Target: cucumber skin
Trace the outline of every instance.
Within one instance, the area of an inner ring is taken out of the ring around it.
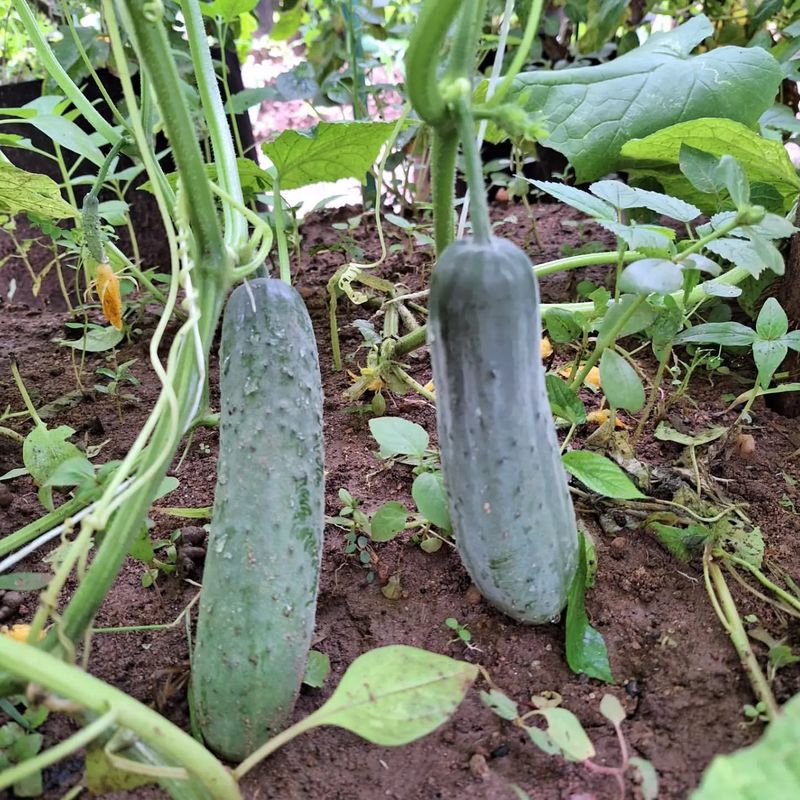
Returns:
[[[517,621],[535,623],[551,620],[563,609],[577,564],[578,538],[575,517],[548,401],[540,352],[541,333],[538,289],[529,258],[511,242],[493,237],[489,245],[463,239],[448,246],[433,271],[429,300],[429,341],[437,399],[437,423],[443,471],[458,551],[469,574],[488,602]]]
[[[285,725],[298,695],[313,635],[324,522],[323,398],[316,345],[310,318],[300,295],[283,281],[261,278],[248,282],[257,310],[253,312],[248,286],[240,285],[230,296],[224,315],[220,351],[221,414],[218,472],[213,515],[200,596],[196,643],[192,666],[192,695],[195,714],[208,747],[231,761],[240,761]]]

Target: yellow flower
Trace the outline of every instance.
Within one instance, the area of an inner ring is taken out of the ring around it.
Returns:
[[[598,389],[601,387],[599,367],[595,366],[589,370],[583,382],[591,385]],[[572,371],[570,366],[559,370],[559,375],[565,378],[570,378]],[[579,371],[584,367],[581,364]]]
[[[600,426],[606,423],[610,416],[610,409],[602,409],[589,412],[587,415],[587,422],[593,424]],[[629,427],[616,416],[615,419],[615,428],[620,429],[626,429]]]
[[[540,344],[540,355],[543,360],[553,354],[553,348],[551,343],[548,337],[542,337]]]
[[[30,624],[21,623],[10,626],[12,627],[4,626],[0,627],[0,633],[12,639],[23,643],[28,641],[31,628]],[[44,631],[40,631],[38,639],[43,639],[45,634]]]

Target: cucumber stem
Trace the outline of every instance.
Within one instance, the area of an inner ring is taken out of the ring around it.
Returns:
[[[280,190],[280,184],[279,175],[276,170],[273,180],[272,190],[273,202],[273,215],[275,230],[275,238],[277,243],[280,272],[280,279],[291,286],[291,270],[285,226],[285,221]]]
[[[432,193],[436,255],[439,256],[454,239],[455,221],[455,175],[458,146],[458,136],[455,130],[434,129],[432,133],[431,172],[431,189]]]
[[[459,136],[461,140],[465,169],[472,207],[470,213],[474,239],[480,243],[487,244],[491,241],[492,231],[487,200],[481,160],[474,134],[474,120],[466,98],[462,97],[456,100],[455,107]]]

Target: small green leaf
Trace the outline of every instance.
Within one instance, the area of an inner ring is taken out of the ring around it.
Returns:
[[[585,607],[585,590],[587,578],[587,547],[585,537],[581,536],[579,551],[578,567],[569,591],[566,618],[566,654],[568,663],[573,672],[581,673],[608,683],[614,682],[610,668],[606,646],[601,634],[590,625]]]
[[[370,530],[372,540],[376,542],[386,542],[392,540],[398,532],[404,529],[408,515],[408,511],[404,505],[396,501],[390,501],[383,504],[372,516]]]
[[[561,748],[554,742],[546,731],[535,727],[525,727],[529,737],[534,744],[547,755],[561,755]]]
[[[775,297],[769,297],[765,302],[756,320],[756,331],[761,339],[768,340],[774,340],[783,337],[788,331],[788,317],[778,301]]]
[[[616,327],[621,317],[627,316],[633,303],[639,303],[639,297],[633,294],[625,294],[616,302],[612,302],[609,306],[598,326],[598,331],[601,336],[606,331]],[[657,311],[651,306],[646,303],[641,303],[628,319],[621,329],[617,334],[617,338],[623,338],[639,332],[649,327],[657,316]]]
[[[747,177],[740,163],[733,157],[727,154],[721,156],[717,168],[717,173],[727,190],[737,209],[742,209],[749,203],[750,195],[750,189]]]
[[[50,582],[52,575],[48,573],[30,572],[20,572],[0,575],[0,590],[11,591],[35,591],[46,586]]]
[[[94,469],[90,461],[82,453],[80,455],[70,458],[58,464],[46,481],[46,485],[56,487],[61,487],[78,486],[94,477]]]
[[[420,513],[426,519],[443,531],[451,531],[451,523],[448,505],[448,498],[441,473],[424,472],[417,476],[412,485],[412,496]]]
[[[603,351],[600,361],[600,382],[609,405],[615,409],[623,409],[633,413],[638,412],[645,404],[645,392],[640,378],[629,362],[615,351],[609,348]]]
[[[295,130],[285,130],[275,140],[263,144],[261,148],[277,169],[282,189],[292,189],[323,181],[331,182],[344,178],[356,178],[363,183],[367,173],[377,158],[380,149],[392,133],[395,123],[350,121],[337,123],[321,122],[309,133],[302,133]]]
[[[611,694],[605,694],[601,700],[600,707],[600,711],[603,716],[616,726],[620,725],[626,718],[626,712],[617,697]]]
[[[564,708],[556,707],[538,710],[536,714],[543,716],[548,724],[547,733],[550,738],[561,750],[567,761],[578,762],[591,758],[595,755],[595,749],[585,732],[578,718],[571,712]]]
[[[25,439],[23,446],[23,462],[38,486],[45,485],[60,464],[70,459],[84,457],[77,446],[66,440],[76,432],[67,426],[60,426],[53,429],[49,429],[42,422],[34,427]]]
[[[593,183],[589,188],[591,192],[604,199],[618,209],[646,208],[658,214],[683,222],[689,222],[700,215],[700,210],[690,204],[678,199],[662,193],[629,186],[620,181],[604,180]]]
[[[650,761],[636,756],[629,758],[629,763],[633,768],[635,779],[639,785],[643,800],[657,800],[659,791],[659,782],[657,772]]]
[[[491,689],[488,691],[481,691],[480,696],[483,703],[493,711],[497,715],[503,719],[510,721],[516,720],[519,716],[519,712],[517,704],[501,691],[497,689]]]
[[[304,684],[313,688],[321,688],[324,684],[331,670],[330,659],[328,655],[316,650],[310,650],[303,679]]]
[[[575,339],[580,335],[582,328],[576,315],[566,309],[556,307],[547,311],[543,316],[543,322],[552,341],[559,343],[564,343],[569,342]]]
[[[681,172],[691,184],[695,188],[702,193],[718,195],[724,188],[724,181],[718,170],[718,158],[709,153],[684,143],[680,144],[678,165]]]
[[[212,2],[202,2],[199,4],[203,15],[219,19],[223,22],[230,23],[237,21],[240,15],[250,12],[256,7],[258,0],[212,0]]]
[[[63,346],[89,353],[93,353],[104,352],[112,349],[118,345],[124,337],[124,333],[109,325],[105,327],[94,326],[89,328],[85,335],[78,339],[74,340],[61,339],[57,342]]]
[[[584,191],[568,185],[553,182],[528,179],[528,182],[562,202],[596,219],[603,219],[615,221],[617,217],[614,208],[603,200],[599,199]]]
[[[553,373],[548,373],[545,378],[548,397],[552,413],[566,420],[572,424],[578,425],[584,423],[587,417],[584,405],[577,392],[569,388],[565,381]]]
[[[408,455],[420,457],[424,455],[429,443],[429,438],[427,433],[420,425],[400,417],[383,417],[370,419],[369,424],[370,430],[380,447],[380,454],[382,458],[386,458],[398,455]]]
[[[776,370],[785,359],[788,353],[788,347],[781,341],[770,341],[758,340],[753,345],[753,355],[758,371],[758,381],[762,388],[767,388]]]
[[[603,496],[615,499],[638,499],[646,497],[635,486],[619,466],[604,456],[593,452],[582,450],[575,450],[563,454],[562,461],[566,470],[591,490]]]
[[[401,644],[373,649],[357,658],[346,672],[330,699],[319,709],[304,720],[304,729],[322,725],[337,725],[379,746],[395,746],[409,743],[433,731],[447,720],[459,705],[478,674],[477,666]]]
[[[620,277],[619,286],[621,291],[636,294],[670,294],[681,289],[683,282],[683,272],[679,266],[673,262],[665,259],[649,258],[631,263],[624,269]]]

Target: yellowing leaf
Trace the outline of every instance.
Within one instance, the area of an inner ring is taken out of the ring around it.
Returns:
[[[540,344],[540,355],[542,359],[549,357],[553,352],[553,348],[551,343],[548,337],[542,337]]]
[[[587,422],[593,424],[600,426],[606,423],[610,416],[610,409],[601,409],[599,410],[592,411],[587,414]],[[615,428],[620,429],[626,429],[629,427],[617,417],[615,417]]]

